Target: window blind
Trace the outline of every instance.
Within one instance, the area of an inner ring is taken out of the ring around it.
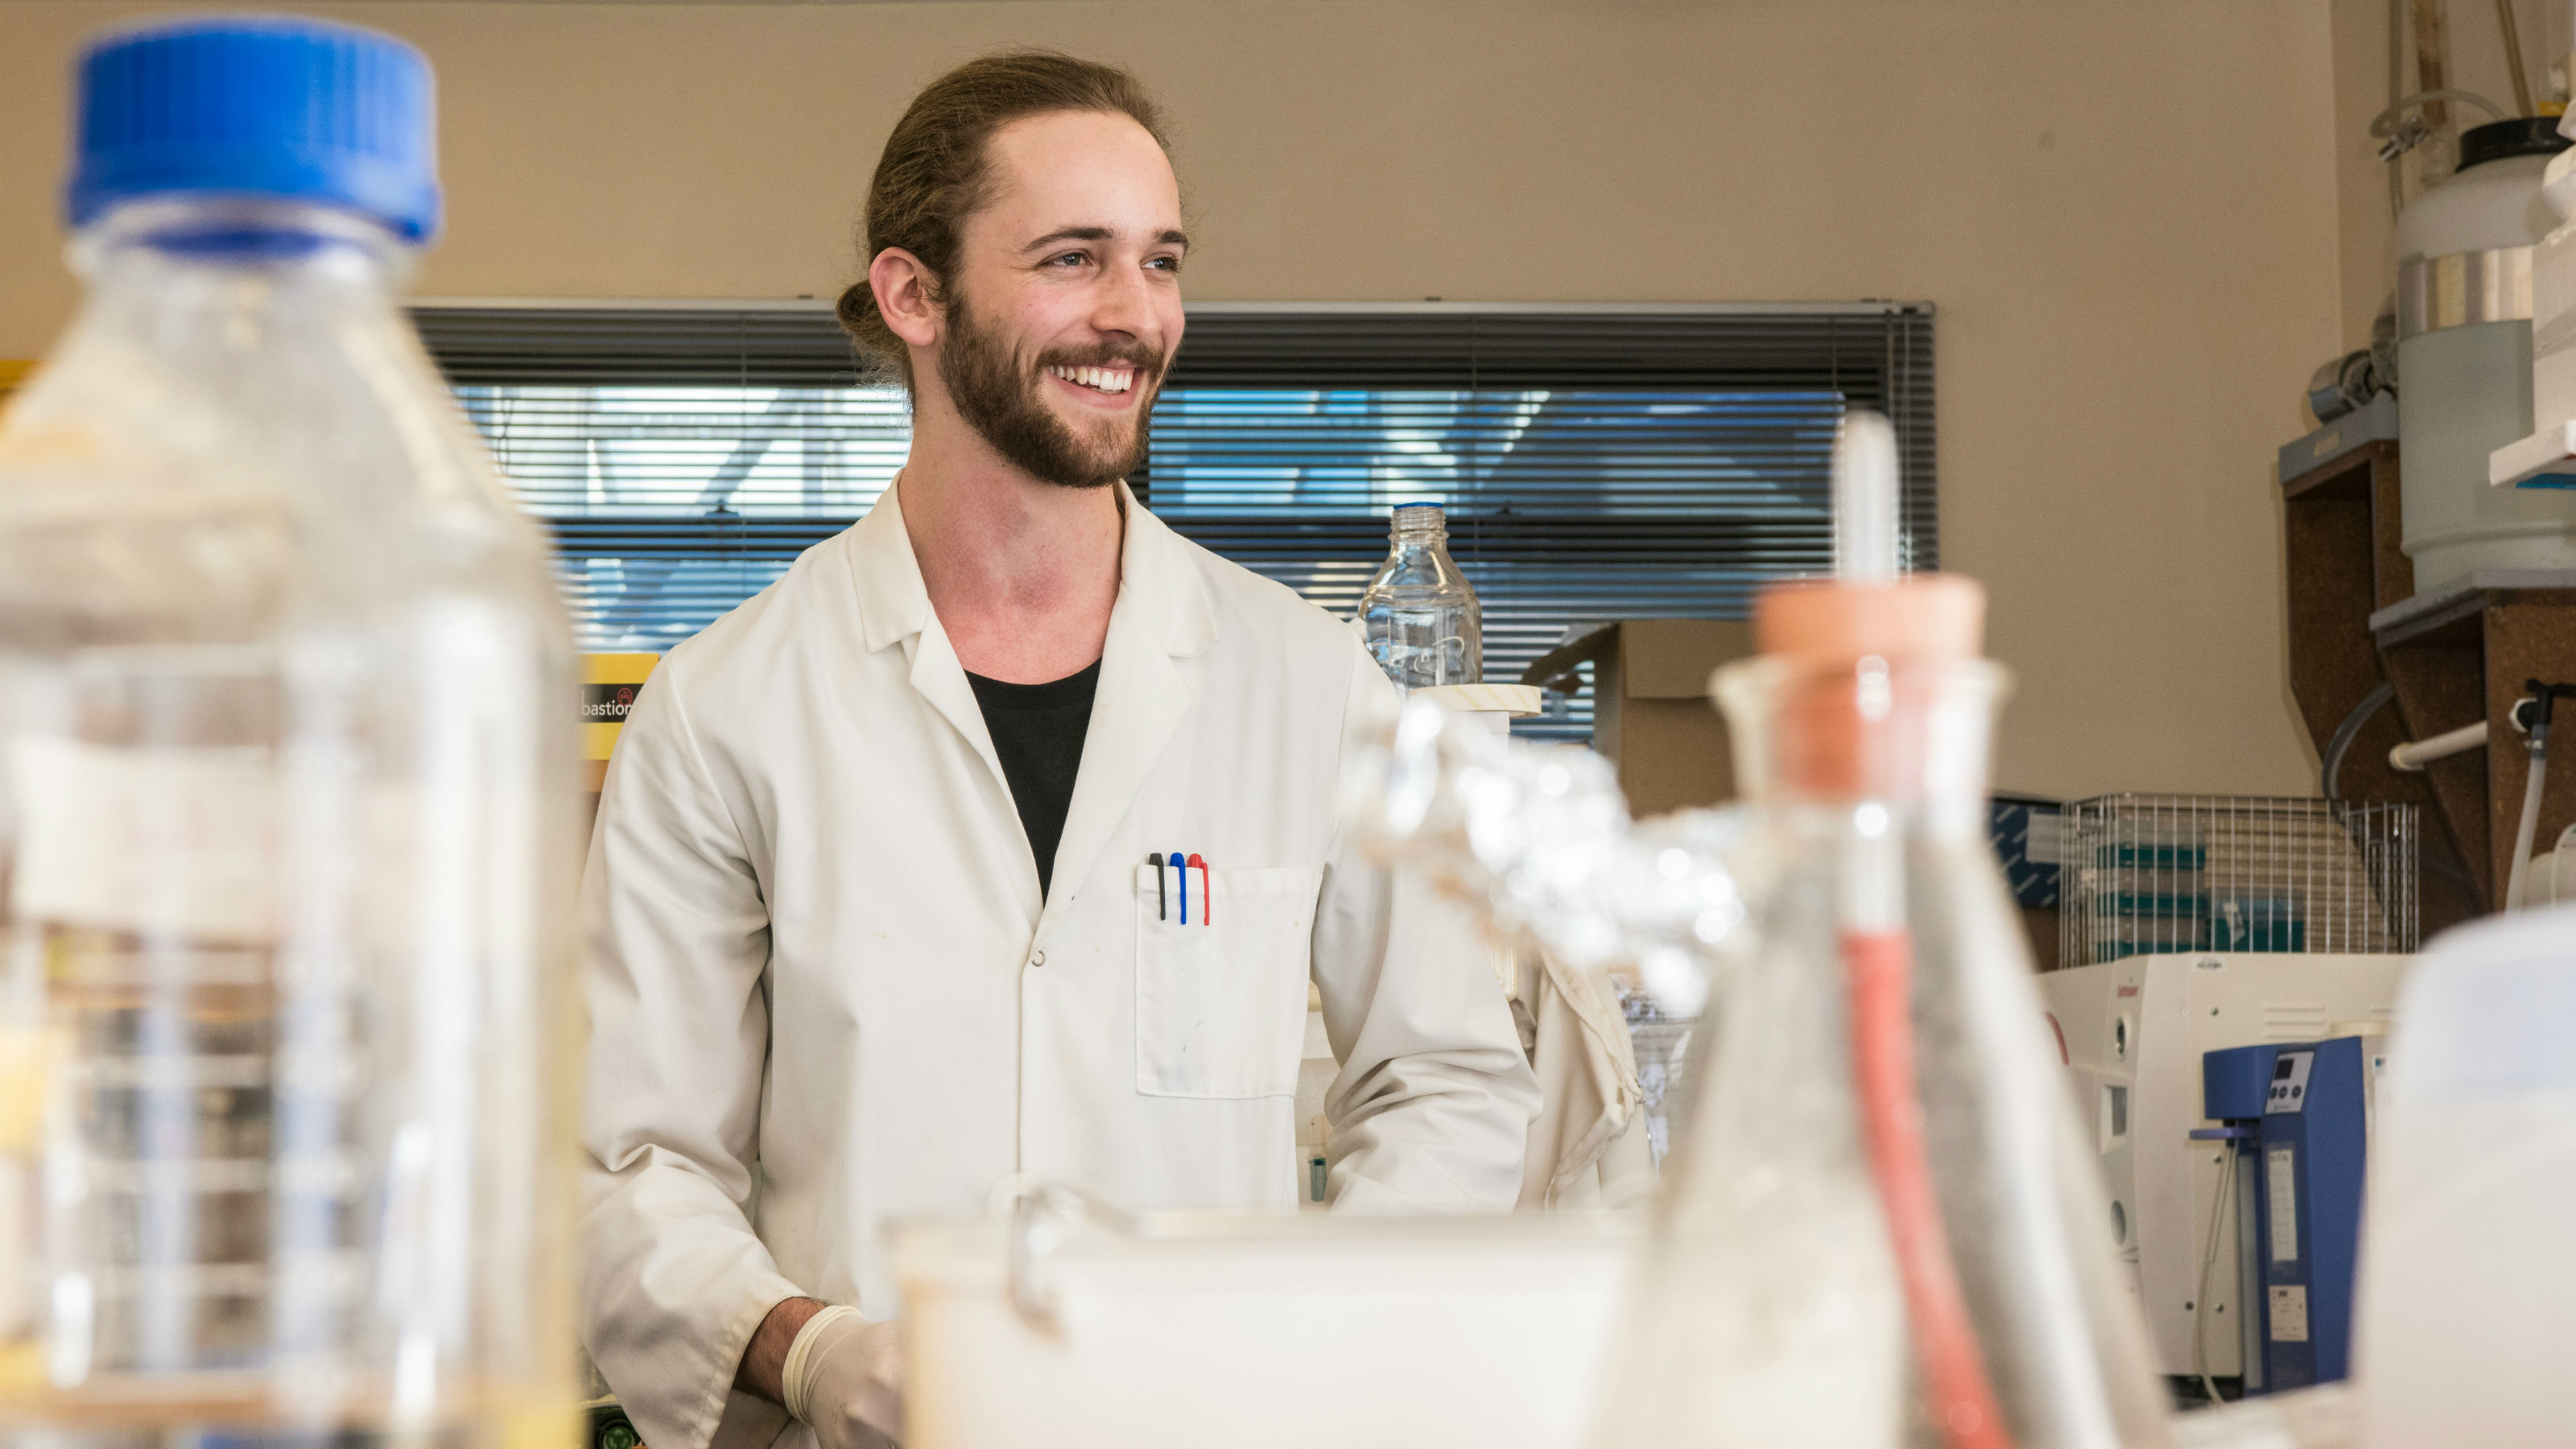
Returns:
[[[1187,337],[1154,415],[1150,462],[1130,484],[1178,532],[1346,617],[1386,549],[1386,514],[1397,503],[1438,502],[1450,513],[1450,549],[1484,601],[1487,678],[1506,680],[1573,631],[1631,616],[1740,617],[1760,583],[1829,566],[1829,446],[1846,407],[1879,409],[1895,420],[1904,468],[1901,547],[1911,568],[1937,564],[1931,308],[1923,303],[1831,305],[1547,306],[1221,304],[1191,308]],[[596,308],[428,303],[414,310],[425,338],[523,499],[554,531],[586,648],[665,649],[776,578],[799,551],[851,524],[890,482],[909,445],[901,391],[867,384],[826,306]],[[1583,736],[1590,729],[1588,698],[1529,724],[1531,734]]]

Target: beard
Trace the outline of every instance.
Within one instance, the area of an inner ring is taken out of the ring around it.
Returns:
[[[938,374],[961,418],[1004,459],[1035,479],[1081,490],[1105,487],[1137,471],[1145,462],[1149,445],[1150,413],[1163,369],[1164,354],[1134,342],[1049,350],[1023,368],[1000,330],[979,323],[961,290],[952,290],[948,314],[951,328],[938,356]],[[1134,366],[1134,406],[1128,417],[1104,417],[1100,428],[1077,429],[1054,412],[1041,396],[1050,367],[1099,366],[1122,361]]]

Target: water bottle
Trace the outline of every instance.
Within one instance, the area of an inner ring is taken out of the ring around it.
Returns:
[[[397,283],[437,225],[431,73],[419,52],[385,35],[314,21],[201,17],[116,31],[81,56],[69,214],[84,306],[0,426],[0,1431],[64,1442],[403,1436],[466,1446],[573,1441],[569,1253],[578,1042],[568,902],[577,849],[570,636],[539,531],[516,509],[396,302]]]
[[[1390,552],[1362,597],[1356,618],[1372,653],[1390,678],[1403,688],[1479,683],[1481,679],[1481,610],[1474,591],[1447,552],[1444,513],[1438,505],[1416,504],[1396,507],[1390,527]]]

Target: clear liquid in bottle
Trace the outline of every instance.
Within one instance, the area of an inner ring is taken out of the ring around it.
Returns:
[[[1447,552],[1445,516],[1438,505],[1419,504],[1396,507],[1391,522],[1390,553],[1365,591],[1356,616],[1373,657],[1398,685],[1407,689],[1481,682],[1481,608],[1474,591]]]

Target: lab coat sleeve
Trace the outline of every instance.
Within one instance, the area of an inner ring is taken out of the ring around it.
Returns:
[[[591,1025],[585,1174],[583,1339],[597,1366],[653,1449],[706,1449],[711,1440],[765,1442],[785,1419],[773,1406],[730,1391],[742,1351],[770,1307],[800,1291],[782,1276],[748,1220],[768,1035],[766,906],[734,820],[701,754],[687,717],[682,655],[662,664],[625,723],[610,767],[583,882],[582,909],[589,954],[585,991]]]
[[[1313,969],[1330,1044],[1342,1067],[1326,1095],[1332,1202],[1339,1209],[1367,1211],[1503,1211],[1512,1208],[1520,1190],[1529,1126],[1539,1107],[1539,1089],[1475,924],[1462,907],[1365,859],[1338,832],[1324,871],[1313,943]],[[1393,708],[1393,687],[1357,643],[1344,726],[1366,710]]]

